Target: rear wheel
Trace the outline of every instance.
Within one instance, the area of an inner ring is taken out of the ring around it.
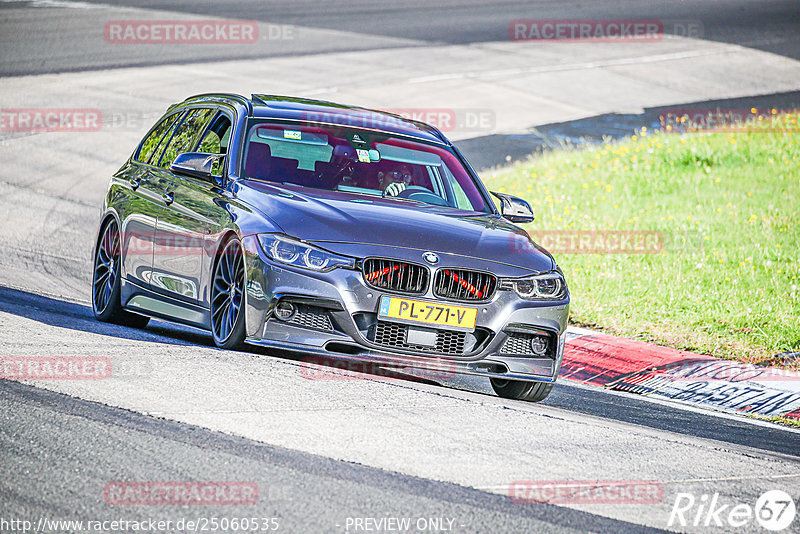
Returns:
[[[234,236],[226,243],[214,269],[211,294],[211,329],[215,343],[219,348],[230,349],[239,347],[243,342],[245,338],[244,301],[245,271],[243,253],[241,242]]]
[[[530,402],[539,402],[545,399],[549,394],[553,387],[553,383],[533,382],[510,380],[491,378],[491,384],[496,394],[501,397],[511,399],[522,400]]]
[[[128,312],[122,309],[120,299],[120,238],[119,229],[116,221],[112,218],[102,228],[96,252],[93,273],[92,302],[94,315],[99,321],[113,323],[138,328],[144,328],[149,321],[148,317]]]

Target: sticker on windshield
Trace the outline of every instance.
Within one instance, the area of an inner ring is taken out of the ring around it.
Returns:
[[[284,138],[289,139],[297,140],[301,140],[302,134],[301,136],[301,131],[285,130],[284,131]]]
[[[359,162],[365,163],[369,163],[371,160],[368,150],[358,149],[357,148],[357,153]]]

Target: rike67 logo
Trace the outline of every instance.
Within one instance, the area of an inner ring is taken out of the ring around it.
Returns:
[[[690,493],[678,493],[668,520],[668,527],[680,526],[685,527],[689,526],[705,528],[710,527],[723,527],[727,530],[744,527],[755,519],[762,528],[771,531],[782,531],[792,525],[796,515],[796,506],[792,497],[783,490],[771,490],[762,494],[756,501],[754,506],[747,503],[734,504],[724,501],[717,492],[712,495],[704,494],[698,498]]]

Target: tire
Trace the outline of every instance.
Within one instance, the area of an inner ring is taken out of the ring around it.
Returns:
[[[211,296],[211,310],[210,327],[216,346],[223,349],[237,349],[243,344],[246,335],[244,306],[245,272],[243,248],[238,238],[232,237],[226,242],[216,260],[212,277]]]
[[[92,305],[95,318],[99,321],[137,328],[145,328],[149,321],[149,317],[132,313],[122,309],[120,291],[121,280],[120,273],[120,234],[116,220],[110,219],[101,229],[95,253],[92,286]]]
[[[530,402],[539,402],[545,399],[549,394],[553,387],[554,383],[520,381],[491,378],[491,385],[497,395],[503,398],[527,401]]]

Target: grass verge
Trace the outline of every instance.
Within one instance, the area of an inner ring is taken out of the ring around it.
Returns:
[[[786,351],[800,351],[800,140],[796,114],[782,114],[760,122],[717,132],[672,133],[646,131],[620,142],[581,149],[557,150],[491,173],[483,178],[491,190],[518,195],[529,200],[538,219],[526,228],[538,243],[556,245],[551,251],[568,278],[572,296],[571,321],[622,335],[755,364]],[[609,253],[622,236],[635,243],[645,231],[659,240],[643,243],[640,253]],[[797,361],[783,367],[798,368]]]
[[[769,422],[775,423],[777,424],[795,428],[800,428],[800,420],[792,418],[780,416],[767,417],[761,416],[751,416],[751,417]]]

